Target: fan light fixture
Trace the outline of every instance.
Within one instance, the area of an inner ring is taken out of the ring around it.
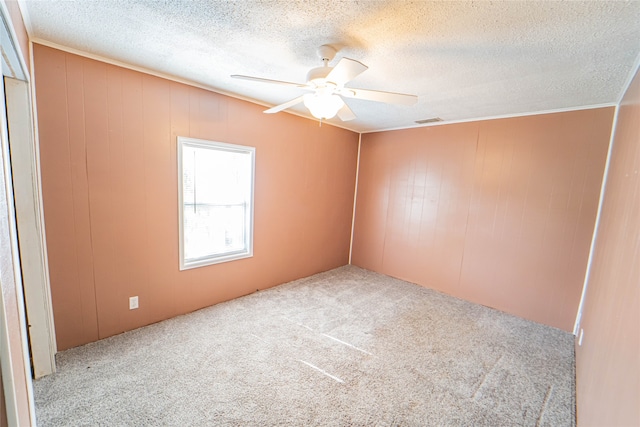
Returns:
[[[243,75],[234,75],[230,77],[258,82],[288,86],[305,90],[313,93],[301,95],[291,100],[263,111],[269,114],[277,113],[294,106],[302,102],[314,117],[320,120],[331,119],[337,115],[340,120],[345,121],[353,120],[357,117],[341,97],[403,105],[414,105],[417,101],[417,96],[405,94],[347,87],[345,85],[366,70],[367,66],[358,61],[344,57],[339,60],[335,67],[330,67],[329,63],[334,59],[337,49],[330,45],[322,45],[317,51],[323,65],[312,69],[307,73],[306,83],[299,83],[267,79]]]
[[[327,94],[312,93],[304,95],[304,104],[309,110],[313,116],[319,119],[332,119],[345,104],[341,97],[333,94]]]

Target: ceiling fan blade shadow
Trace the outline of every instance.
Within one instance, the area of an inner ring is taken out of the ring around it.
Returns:
[[[299,83],[283,81],[268,79],[256,77],[241,75],[231,75],[232,78],[240,79],[265,83],[283,85],[296,87],[301,88],[309,88],[307,84],[303,84]]]
[[[355,60],[347,58],[342,58],[338,63],[326,77],[327,81],[335,83],[339,86],[343,85],[356,77],[369,68],[367,66]]]
[[[345,103],[337,113],[337,116],[343,121],[348,121],[352,120],[356,118],[356,116],[347,104]]]
[[[279,112],[283,110],[293,106],[303,101],[304,99],[304,95],[303,95],[282,104],[273,107],[269,109],[264,111],[264,113],[270,114]]]
[[[387,103],[406,105],[413,105],[417,103],[418,99],[416,95],[405,94],[363,89],[349,88],[345,88],[340,91],[340,95],[350,98],[366,100]]]

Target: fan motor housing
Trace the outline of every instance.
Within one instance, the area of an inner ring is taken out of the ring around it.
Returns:
[[[310,83],[316,80],[322,79],[322,80],[326,79],[327,75],[333,70],[333,67],[317,67],[310,70],[307,75],[307,82]]]
[[[326,44],[321,46],[317,49],[317,53],[320,58],[323,62],[329,62],[333,60],[337,52],[337,51],[333,46]]]

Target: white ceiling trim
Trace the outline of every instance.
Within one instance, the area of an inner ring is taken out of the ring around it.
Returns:
[[[157,77],[171,81],[206,90],[213,93],[248,102],[268,108],[274,106],[255,99],[238,95],[233,93],[221,91],[221,90],[172,75],[164,73],[105,57],[58,44],[42,39],[35,37],[30,39],[30,42],[57,49],[62,51],[123,68]],[[310,115],[305,115],[291,110],[287,110],[279,113],[290,114],[307,119],[318,122],[318,120]],[[327,125],[359,133],[355,130],[334,123],[322,122],[323,126]]]
[[[419,128],[426,127],[439,126],[451,124],[464,123],[482,121],[532,116],[557,113],[586,110],[609,107],[616,107],[619,103],[607,103],[583,106],[571,107],[555,109],[536,111],[510,114],[457,120],[435,122],[424,124],[417,124],[414,126],[399,127],[370,131],[365,131],[361,133],[372,133]]]
[[[269,108],[273,106],[251,98],[239,96],[235,94],[222,91],[194,82],[175,76],[159,72],[90,53],[58,44],[38,38],[32,38],[31,42],[54,48],[63,51],[124,68],[183,84],[202,89],[215,93],[252,103]],[[617,102],[607,103],[547,110],[535,111],[512,114],[456,120],[444,121],[425,124],[418,124],[410,126],[387,128],[375,130],[359,132],[346,126],[341,126],[334,123],[323,122],[323,125],[333,126],[361,134],[410,129],[424,127],[439,126],[443,125],[510,118],[575,111],[617,106],[621,100]],[[319,120],[290,110],[286,110],[277,114],[289,114],[315,121]],[[632,80],[629,80],[622,93],[625,93]],[[630,79],[635,75],[635,72],[640,64],[638,64],[631,75]]]

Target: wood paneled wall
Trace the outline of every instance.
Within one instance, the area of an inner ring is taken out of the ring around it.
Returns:
[[[45,220],[54,315],[59,350],[69,348],[305,276],[347,264],[354,193],[358,134],[287,114],[265,115],[261,106],[35,44],[34,55]],[[179,272],[176,137],[180,135],[256,147],[254,257]],[[128,298],[138,294],[141,308],[129,311]]]
[[[576,346],[577,386],[577,416],[579,426],[640,426],[640,75],[636,74],[631,86],[627,91],[619,108],[600,220],[596,235],[593,260],[582,314],[581,327],[584,332],[582,346]]]
[[[572,330],[581,293],[596,214],[614,110],[607,108],[429,127],[362,135],[362,141],[352,261],[356,265],[413,282],[462,298],[568,331]]]

